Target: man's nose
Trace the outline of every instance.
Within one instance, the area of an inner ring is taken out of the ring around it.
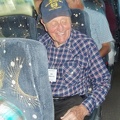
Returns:
[[[62,23],[60,23],[58,27],[59,32],[60,31],[63,31],[64,29],[64,27]]]

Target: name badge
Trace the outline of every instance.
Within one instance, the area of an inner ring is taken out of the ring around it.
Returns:
[[[56,82],[57,73],[57,69],[48,69],[48,74],[50,83],[51,82]]]

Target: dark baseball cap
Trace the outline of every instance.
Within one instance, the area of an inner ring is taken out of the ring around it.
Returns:
[[[50,21],[56,17],[61,16],[66,16],[71,17],[71,13],[70,8],[69,8],[67,3],[66,0],[43,0],[41,4],[40,9],[41,17],[45,23],[46,23]]]

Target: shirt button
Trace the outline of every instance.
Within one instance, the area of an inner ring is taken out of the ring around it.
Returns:
[[[92,92],[92,88],[88,88],[88,92]]]
[[[72,52],[71,48],[69,51],[70,52]]]
[[[70,73],[73,74],[73,72]]]

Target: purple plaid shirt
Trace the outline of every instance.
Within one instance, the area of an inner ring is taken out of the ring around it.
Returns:
[[[90,113],[94,110],[94,108],[100,105],[104,100],[110,88],[110,84],[111,78],[110,74],[107,69],[101,57],[100,57],[98,49],[96,45],[92,39],[87,37],[86,35],[82,34],[78,31],[72,30],[71,33],[70,37],[65,44],[64,44],[58,48],[55,47],[53,42],[51,38],[47,33],[43,36],[41,37],[39,41],[41,41],[45,46],[47,50],[49,65],[49,69],[57,69],[57,75],[56,82],[52,82],[51,85],[53,96],[60,97],[73,96],[77,94],[82,95],[86,95],[88,92],[89,87],[90,89],[90,85],[92,85],[92,91],[89,95],[82,103],[82,104],[86,106]]]

